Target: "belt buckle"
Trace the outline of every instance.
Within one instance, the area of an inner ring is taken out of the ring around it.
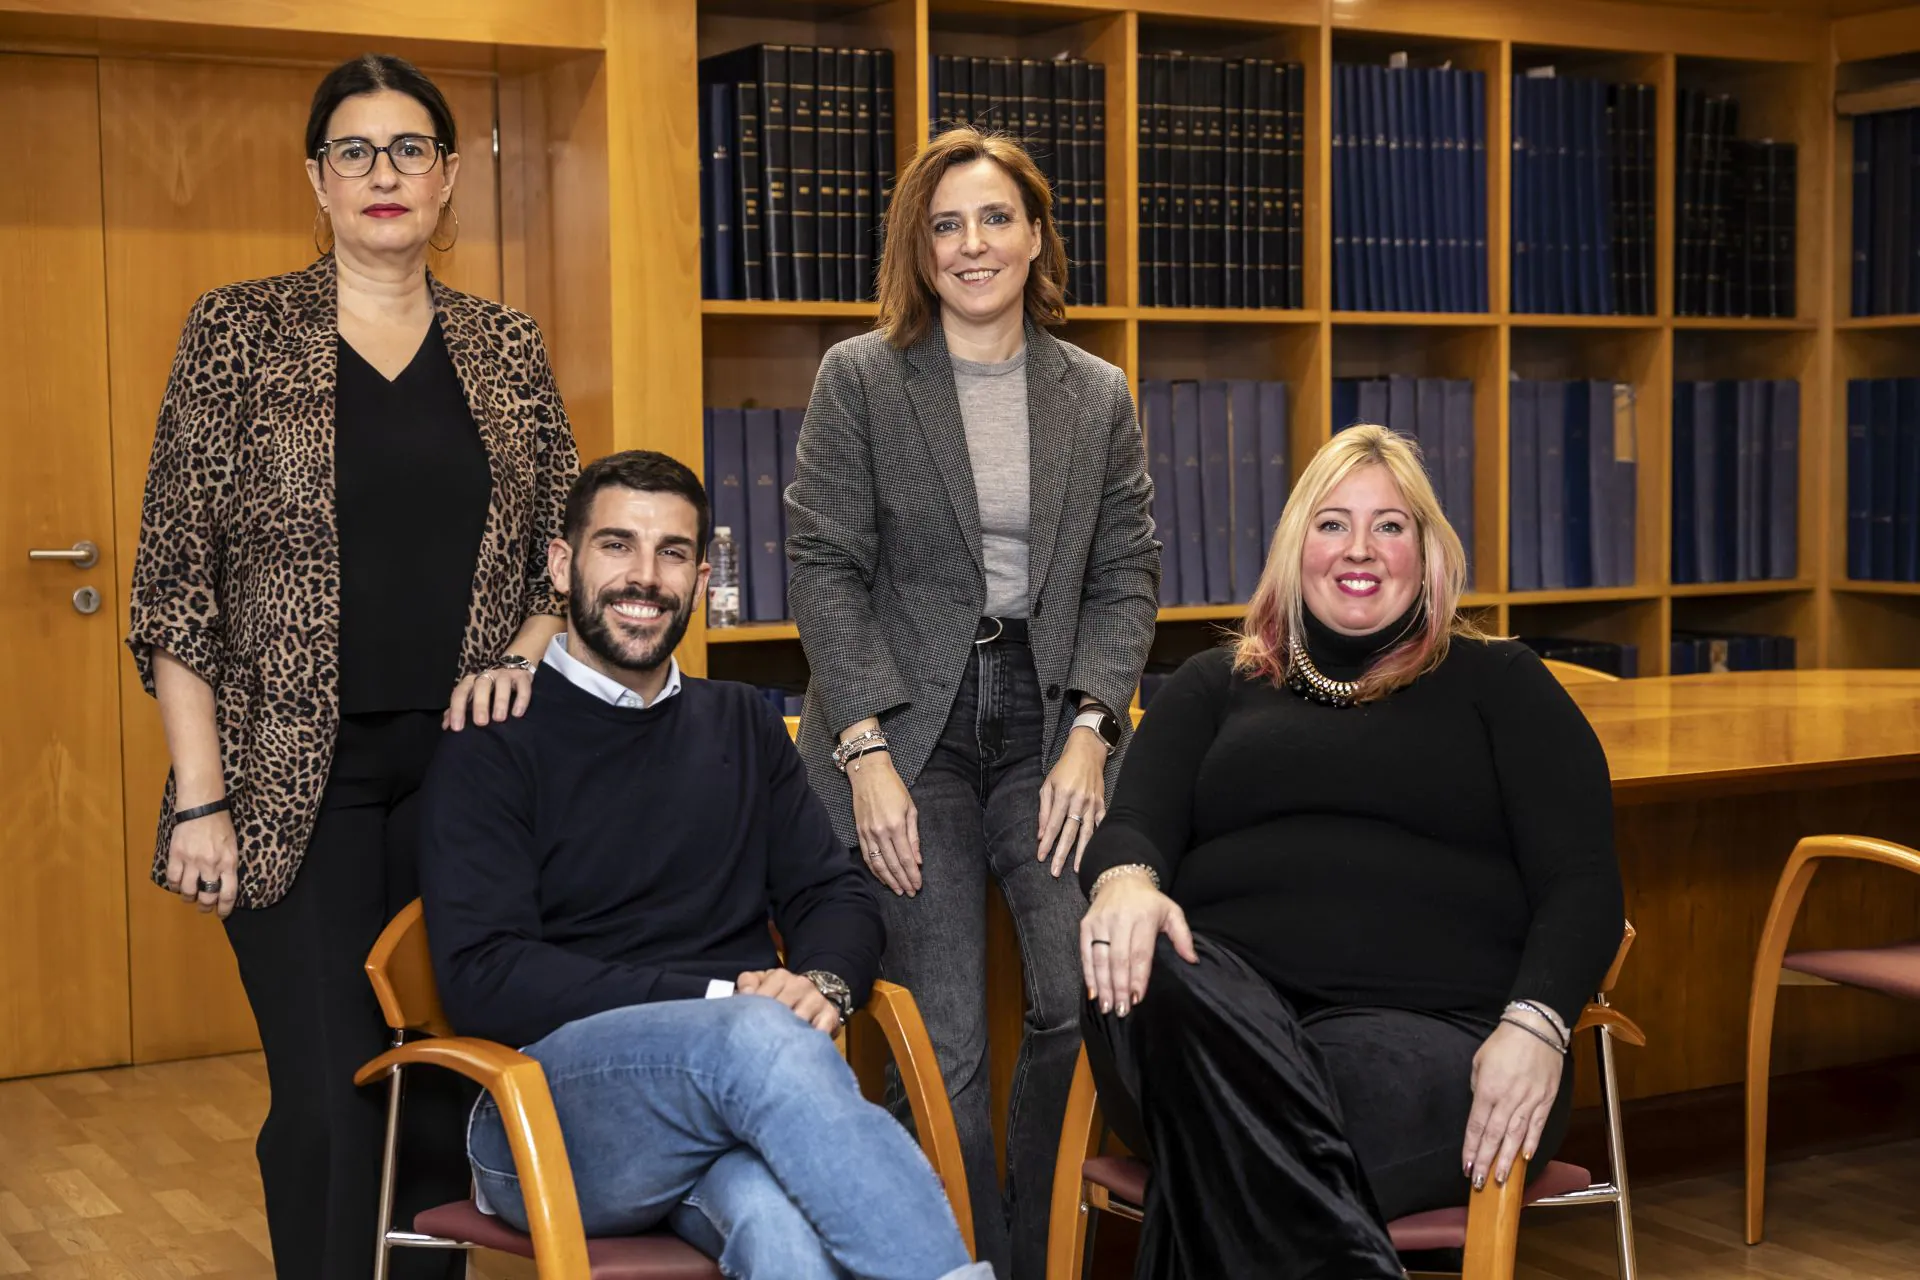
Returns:
[[[976,646],[982,646],[993,642],[1001,637],[1005,630],[1003,621],[997,617],[991,617],[985,620],[993,622],[995,630],[992,635],[981,637],[977,635],[974,641]]]

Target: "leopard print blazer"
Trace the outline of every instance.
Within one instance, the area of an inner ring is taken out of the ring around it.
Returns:
[[[310,838],[339,726],[340,565],[334,501],[337,276],[330,254],[300,272],[215,289],[197,300],[186,322],[157,422],[132,581],[130,647],[147,691],[153,693],[153,651],[163,648],[211,684],[239,857],[238,906],[268,907],[289,891]],[[576,449],[539,329],[531,318],[502,305],[456,291],[428,277],[441,330],[490,462],[492,486],[460,661],[460,675],[485,669],[532,615],[563,611],[547,577],[546,545],[562,528],[565,497],[579,467]],[[163,885],[176,792],[171,774],[163,793],[153,877]]]

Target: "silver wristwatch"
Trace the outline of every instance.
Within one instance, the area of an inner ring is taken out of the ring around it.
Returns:
[[[825,970],[811,970],[803,974],[839,1012],[843,1024],[850,1020],[855,1010],[849,985],[837,975]]]
[[[532,675],[535,671],[535,664],[522,655],[514,653],[508,653],[494,659],[489,666],[488,670],[508,669],[522,671]]]

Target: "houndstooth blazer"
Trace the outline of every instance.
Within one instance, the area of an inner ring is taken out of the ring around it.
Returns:
[[[914,347],[899,351],[875,331],[841,342],[828,351],[816,377],[800,436],[796,476],[786,492],[791,607],[812,673],[798,740],[814,789],[826,803],[842,842],[856,843],[850,785],[829,758],[840,730],[866,716],[879,715],[898,775],[912,786],[945,725],[965,669],[986,597],[979,507],[952,368],[941,329],[936,323]],[[1131,727],[1128,708],[1152,642],[1158,605],[1159,553],[1150,515],[1152,487],[1132,401],[1122,371],[1027,321],[1026,329],[1031,461],[1029,630],[1039,685],[1049,708],[1043,743],[1045,767],[1059,758],[1082,692],[1120,713],[1124,736],[1105,773],[1110,792]]]

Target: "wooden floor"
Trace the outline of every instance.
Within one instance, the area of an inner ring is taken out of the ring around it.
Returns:
[[[265,1072],[257,1054],[0,1083],[0,1274],[59,1280],[173,1280],[191,1276],[271,1277],[272,1268],[251,1142],[266,1106]],[[1737,1276],[1790,1280],[1889,1280],[1920,1275],[1920,1142],[1904,1142],[1787,1163],[1773,1170],[1771,1239],[1752,1250],[1739,1240],[1741,1189],[1734,1175],[1642,1186],[1635,1197],[1640,1273],[1649,1280],[1692,1280]],[[1612,1280],[1616,1276],[1610,1217],[1601,1208],[1536,1211],[1523,1227],[1521,1276],[1536,1280]],[[492,1280],[531,1274],[517,1264],[491,1262],[475,1272]]]

